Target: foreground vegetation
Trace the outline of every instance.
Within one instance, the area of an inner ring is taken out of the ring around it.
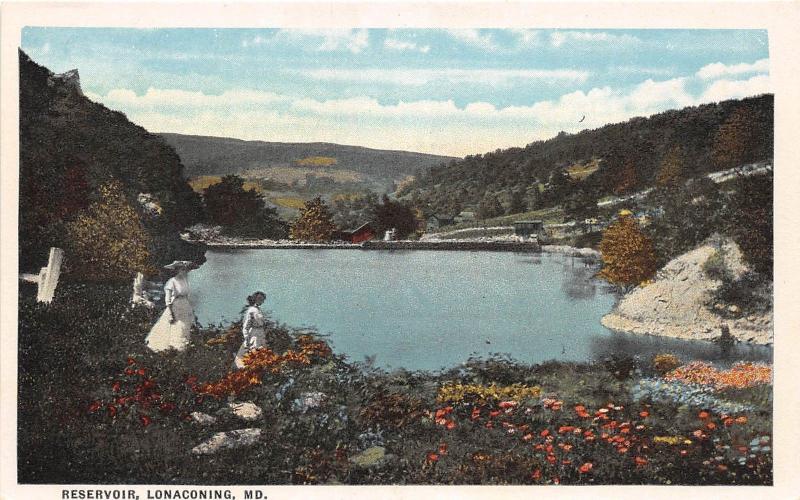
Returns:
[[[146,351],[143,341],[154,313],[145,308],[129,308],[127,287],[66,284],[49,307],[34,302],[31,289],[23,288],[20,299],[19,404],[18,458],[20,483],[294,484],[772,484],[770,368],[751,364],[724,371],[704,364],[685,364],[670,354],[653,360],[607,359],[588,364],[554,362],[531,366],[503,358],[471,361],[444,372],[387,372],[346,360],[313,335],[272,324],[270,349],[254,353],[244,371],[229,372],[240,341],[236,325],[198,330],[187,353],[159,355]],[[214,433],[247,427],[260,429],[259,442],[245,448],[198,456],[190,451]],[[229,402],[253,401],[264,414],[248,424],[226,413]],[[193,411],[217,417],[214,427],[202,427],[193,421]]]

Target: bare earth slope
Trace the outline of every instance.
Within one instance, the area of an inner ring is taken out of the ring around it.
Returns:
[[[677,338],[710,340],[719,337],[722,325],[726,324],[735,338],[740,341],[762,344],[773,344],[773,322],[771,310],[763,314],[730,318],[719,315],[710,300],[713,293],[720,285],[720,281],[710,279],[703,270],[703,265],[720,247],[725,257],[725,267],[736,277],[747,271],[738,248],[730,239],[705,244],[669,262],[658,274],[654,282],[648,285],[638,287],[624,296],[613,311],[602,318],[602,324],[613,330],[631,333],[658,335]]]

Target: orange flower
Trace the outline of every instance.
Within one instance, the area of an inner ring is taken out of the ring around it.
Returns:
[[[640,412],[639,415],[642,418],[647,418],[649,416],[649,412],[645,410]]]
[[[579,467],[579,472],[582,473],[587,473],[593,468],[593,464],[590,462],[586,462]]]
[[[446,443],[440,443],[438,450],[440,455],[445,455],[447,454],[448,446]]]
[[[445,426],[447,430],[451,430],[455,428],[456,427],[456,423],[452,420],[448,420]]]
[[[573,426],[562,426],[558,429],[558,433],[561,434],[568,433],[574,431],[575,427]]]
[[[574,408],[577,413],[581,413],[586,412],[586,409],[584,405],[576,405]]]
[[[547,429],[545,429],[541,431],[539,435],[542,437],[548,436],[550,433],[551,432]]]
[[[738,424],[745,424],[748,422],[748,418],[745,416],[738,416],[740,417],[736,417],[735,422]]]
[[[619,447],[617,451],[621,454],[627,453],[628,450],[630,450],[626,447]]]
[[[635,462],[637,466],[643,466],[647,464],[648,462],[648,460],[647,459],[642,457],[636,456],[634,459]]]
[[[500,402],[498,406],[502,409],[507,409],[512,408],[517,406],[519,404],[515,401],[502,401],[504,402]]]
[[[698,418],[702,419],[706,419],[710,416],[709,412],[705,411],[701,411],[698,415]]]
[[[501,412],[498,410],[493,410],[489,412],[489,417],[492,418],[497,416],[500,415]]]
[[[713,430],[716,428],[716,424],[713,422],[708,422],[706,426],[709,430]]]
[[[727,427],[729,427],[733,425],[734,423],[734,419],[729,417],[723,420],[723,424]]]
[[[429,452],[427,455],[426,460],[429,462],[434,462],[438,461],[439,457],[439,456],[437,453],[433,452]]]
[[[551,464],[555,464],[557,460],[555,456],[551,454],[550,454],[546,456],[546,460]]]
[[[704,436],[704,434],[701,429],[700,431],[699,429],[693,432],[693,435],[698,438],[703,438]]]

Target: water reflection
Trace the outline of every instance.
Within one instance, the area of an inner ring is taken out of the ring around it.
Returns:
[[[650,361],[656,354],[665,353],[670,353],[675,355],[683,361],[700,360],[712,362],[724,366],[740,361],[772,362],[773,352],[771,346],[763,346],[725,342],[693,341],[645,335],[639,335],[619,333],[614,333],[608,336],[590,338],[590,348],[594,359],[602,359],[615,355],[625,355],[639,358],[643,361]]]

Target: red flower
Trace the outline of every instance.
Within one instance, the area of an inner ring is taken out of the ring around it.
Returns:
[[[88,410],[93,413],[97,411],[98,410],[102,407],[102,402],[100,401],[94,401],[89,405]]]
[[[645,410],[640,412],[639,415],[642,418],[647,418],[649,416],[649,412]]]
[[[112,385],[112,391],[115,392],[119,392],[120,388],[121,388],[121,384],[119,381],[115,381]]]
[[[493,410],[489,412],[489,417],[492,418],[497,416],[500,415],[501,412],[498,410]]]
[[[525,435],[521,438],[526,442],[531,440],[533,438],[533,434],[529,433]]]
[[[698,418],[702,419],[706,419],[710,416],[709,412],[705,411],[701,411],[698,415]]]
[[[548,436],[550,433],[551,432],[547,429],[545,429],[541,431],[539,435],[542,437]]]
[[[197,376],[189,376],[186,380],[186,384],[190,386],[193,386],[197,384],[198,378]]]
[[[517,406],[519,404],[515,401],[503,401],[498,404],[498,406],[502,409],[507,409],[512,408]]]
[[[437,453],[433,452],[429,452],[427,455],[426,460],[429,462],[434,462],[438,461],[439,457],[439,456]]]
[[[116,416],[117,412],[117,410],[116,406],[112,404],[108,404],[107,406],[107,410],[109,414],[112,418]]]
[[[558,429],[558,433],[561,434],[572,432],[576,429],[575,428],[574,426],[562,426]]]
[[[132,365],[136,363],[135,359],[131,357],[128,357],[127,360],[127,365]]]
[[[534,480],[539,480],[541,477],[541,470],[537,468],[538,469],[535,469],[531,475],[531,478]]]
[[[546,460],[551,464],[555,464],[557,460],[555,456],[551,454],[550,454],[546,456]]]
[[[141,425],[145,427],[151,424],[152,422],[151,418],[146,415],[140,415],[139,420],[140,418]]]
[[[619,447],[618,450],[619,453],[622,454],[627,453],[628,449],[627,447]]]
[[[489,429],[493,428],[494,426],[493,422],[489,421],[485,424],[485,426],[488,430]]]
[[[471,419],[473,420],[477,420],[480,416],[481,411],[480,410],[479,408],[475,408],[472,410]]]
[[[713,430],[716,428],[716,424],[713,422],[708,422],[706,426],[709,430]]]
[[[163,402],[159,407],[160,411],[164,413],[168,413],[174,410],[176,407],[173,403],[167,402]]]
[[[574,408],[577,413],[581,413],[586,411],[586,409],[584,405],[576,405]]]
[[[635,462],[637,466],[643,466],[647,464],[648,462],[648,460],[642,457],[636,456],[634,459]]]
[[[445,426],[447,430],[451,430],[455,428],[456,427],[456,423],[452,420],[448,420]]]
[[[145,375],[146,371],[144,368],[139,368],[136,372],[138,375],[143,376]]]
[[[588,463],[585,463],[579,467],[579,472],[582,473],[587,473],[593,468],[593,464],[590,462],[586,462]]]
[[[448,446],[446,443],[440,443],[438,450],[440,455],[445,455],[447,454]]]

